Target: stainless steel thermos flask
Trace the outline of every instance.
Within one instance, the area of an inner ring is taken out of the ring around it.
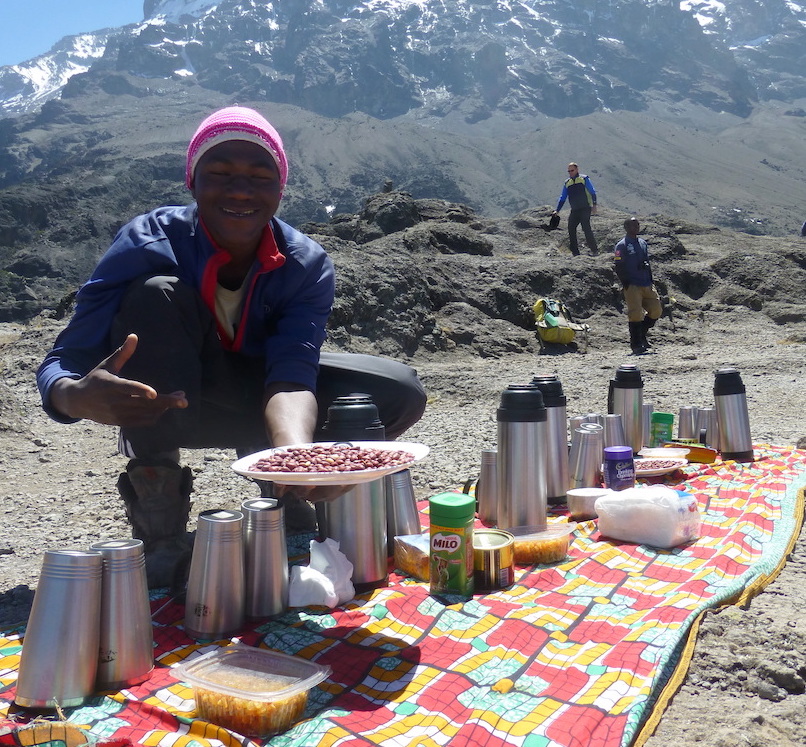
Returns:
[[[608,399],[608,412],[621,414],[626,441],[626,445],[631,446],[635,454],[643,447],[643,382],[640,371],[635,364],[626,364],[619,366],[609,384]]]
[[[723,459],[749,463],[754,460],[745,387],[738,370],[730,366],[716,370],[713,391],[718,426],[721,455]]]
[[[388,579],[387,556],[387,520],[385,479],[379,479],[357,484],[337,499],[319,504],[320,534],[338,541],[340,550],[353,565],[352,583],[358,592],[386,585]],[[328,409],[328,416],[322,430],[322,435],[326,441],[385,441],[385,429],[379,418],[377,407],[368,395],[358,393],[335,399]]]
[[[547,415],[540,389],[533,385],[510,385],[502,393],[497,414],[498,447],[497,462],[499,510],[497,519],[498,527],[506,529],[521,526],[533,526],[542,530],[546,528],[547,512],[546,462]]]
[[[549,504],[565,504],[569,478],[567,418],[566,400],[560,379],[555,375],[534,376],[532,383],[540,389],[547,415],[546,424],[546,478],[547,500]]]

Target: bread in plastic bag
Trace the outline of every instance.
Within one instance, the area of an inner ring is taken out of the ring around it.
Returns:
[[[693,495],[671,489],[661,484],[614,491],[597,499],[594,506],[598,515],[598,528],[600,533],[609,538],[666,549],[691,541],[699,537],[701,518],[696,499]]]
[[[394,537],[394,565],[405,574],[427,583],[430,579],[430,533],[412,535],[402,535]]]

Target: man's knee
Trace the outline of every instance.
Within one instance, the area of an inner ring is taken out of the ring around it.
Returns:
[[[123,298],[121,308],[125,309],[131,305],[136,305],[138,311],[147,312],[150,304],[166,302],[172,303],[191,299],[196,292],[174,276],[166,275],[145,275],[134,279],[129,285]]]

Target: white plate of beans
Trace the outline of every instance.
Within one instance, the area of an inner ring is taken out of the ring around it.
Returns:
[[[429,447],[421,443],[392,441],[352,441],[348,442],[325,442],[297,444],[269,449],[238,459],[231,467],[239,474],[253,479],[269,481],[280,484],[353,485],[373,480],[402,470],[423,459],[430,451]]]

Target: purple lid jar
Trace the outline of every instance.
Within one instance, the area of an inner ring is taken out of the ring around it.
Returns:
[[[617,491],[635,487],[635,471],[632,446],[612,446],[604,448],[604,457],[603,474],[605,487]]]

